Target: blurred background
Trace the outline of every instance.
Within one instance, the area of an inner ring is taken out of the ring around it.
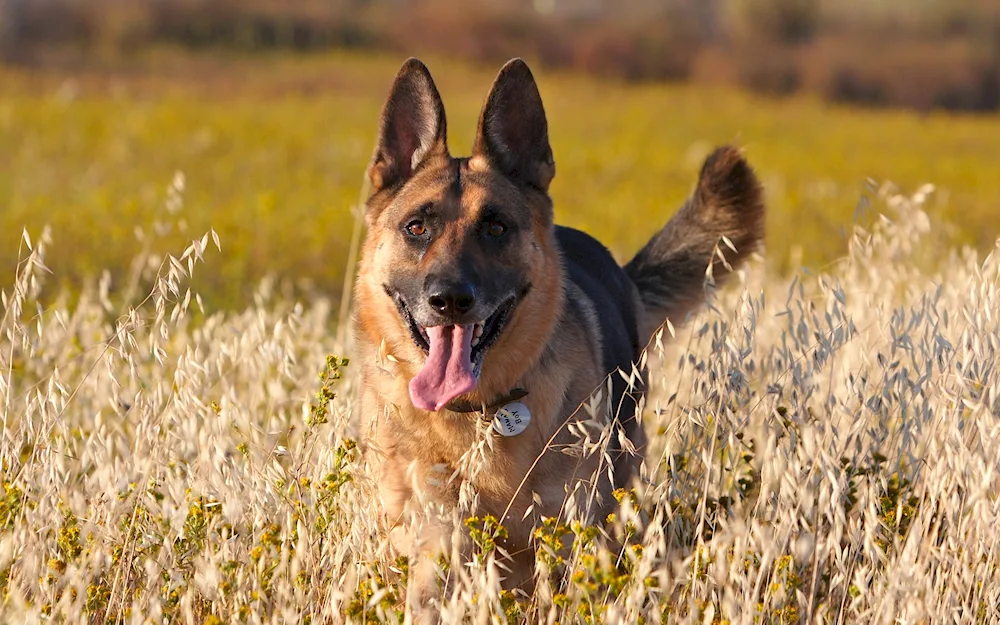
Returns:
[[[534,68],[549,116],[558,173],[552,187],[559,220],[597,235],[624,261],[675,210],[693,185],[700,161],[718,142],[742,145],[768,187],[768,264],[775,271],[824,266],[843,254],[852,223],[866,218],[856,210],[875,186],[890,180],[909,193],[930,182],[938,188],[927,208],[941,224],[932,235],[941,246],[958,243],[993,249],[1000,196],[1000,0],[514,0],[0,0],[0,266],[14,270],[22,227],[38,234],[45,223],[52,226],[51,266],[56,281],[72,289],[107,271],[113,290],[126,283],[130,261],[140,250],[158,246],[174,252],[212,226],[222,238],[222,253],[213,252],[196,278],[207,301],[221,307],[239,305],[269,274],[292,291],[338,296],[342,287],[356,204],[381,105],[396,69],[407,56],[419,55],[428,63],[446,101],[452,153],[468,153],[479,108],[497,68],[512,56],[525,57]]]

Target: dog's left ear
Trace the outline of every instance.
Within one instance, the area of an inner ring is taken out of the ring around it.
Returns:
[[[545,192],[555,174],[555,166],[552,151],[549,143],[547,122],[541,97],[532,73],[524,61],[518,58],[510,61],[500,70],[489,93],[481,113],[477,135],[473,150],[473,157],[485,158],[490,165],[501,170],[511,179]]]
[[[411,177],[422,163],[432,156],[439,155],[447,156],[446,125],[444,105],[428,69],[422,62],[415,58],[410,58],[403,65],[397,74],[381,113],[378,140],[367,172],[374,192],[403,183]]]

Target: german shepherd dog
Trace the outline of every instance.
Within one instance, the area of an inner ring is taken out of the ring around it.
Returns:
[[[399,69],[381,113],[377,144],[367,171],[373,189],[366,205],[367,232],[356,282],[355,332],[363,361],[361,411],[367,422],[365,449],[375,472],[388,539],[405,554],[415,545],[419,553],[453,549],[454,524],[412,529],[414,519],[427,519],[412,504],[416,491],[446,510],[459,504],[459,486],[447,477],[455,475],[474,484],[480,514],[499,518],[508,532],[504,547],[512,555],[505,585],[531,590],[533,570],[532,528],[538,516],[558,516],[568,490],[581,481],[596,490],[590,518],[604,518],[614,501],[610,491],[630,481],[646,442],[638,417],[647,371],[630,386],[616,371],[633,372],[650,337],[668,318],[678,324],[703,301],[707,267],[712,264],[718,286],[762,241],[764,212],[761,187],[750,166],[734,147],[720,147],[705,160],[692,195],[662,229],[622,268],[599,241],[580,231],[556,225],[548,188],[556,172],[543,104],[532,73],[522,59],[511,60],[500,70],[482,108],[471,157],[452,158],[447,147],[445,108],[427,67],[411,58]],[[555,451],[580,440],[581,430],[570,425],[586,418],[579,409],[597,389],[604,389],[608,417],[620,430],[609,453],[583,459]],[[485,436],[492,438],[483,458],[486,467],[472,476],[461,458]],[[411,565],[411,580],[422,599],[436,588],[431,568]],[[526,417],[504,437],[482,425],[500,417],[510,418],[512,404]],[[613,471],[601,466],[601,456],[612,457]],[[727,253],[726,263],[712,263],[719,250]],[[614,474],[592,483],[597,472]]]

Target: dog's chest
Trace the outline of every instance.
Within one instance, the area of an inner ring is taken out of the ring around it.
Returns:
[[[439,482],[441,474],[447,473],[449,478],[469,480],[476,487],[497,495],[511,495],[529,472],[545,446],[544,419],[526,402],[511,402],[521,404],[510,409],[493,410],[486,415],[473,413],[443,413],[429,418],[403,412],[379,424],[378,433],[382,448],[388,452],[387,461],[399,465],[414,465],[419,472]]]

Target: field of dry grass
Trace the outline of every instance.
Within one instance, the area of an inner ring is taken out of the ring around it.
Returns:
[[[530,598],[499,591],[495,527],[488,519],[469,519],[479,557],[469,566],[443,558],[441,575],[451,577],[453,592],[441,598],[446,623],[809,622],[852,623],[996,622],[1000,615],[998,463],[1000,455],[999,256],[935,247],[929,188],[907,197],[884,189],[872,195],[883,218],[851,236],[849,256],[822,272],[776,277],[758,262],[696,318],[650,350],[653,390],[643,417],[653,445],[637,489],[621,494],[621,509],[601,527],[582,528],[566,517],[542,522],[537,535],[539,591]],[[185,623],[279,623],[404,622],[407,558],[374,538],[373,485],[356,450],[357,424],[352,413],[358,386],[350,339],[339,345],[329,330],[334,308],[329,300],[289,301],[266,280],[245,309],[204,313],[189,281],[220,261],[214,234],[206,228],[166,255],[151,249],[131,265],[132,294],[111,292],[107,279],[62,298],[44,267],[55,245],[49,233],[33,229],[20,240],[17,284],[4,292],[0,342],[0,483],[0,598],[4,622]],[[193,217],[184,178],[173,180],[160,229]],[[625,540],[623,551],[609,554],[595,539],[598,532],[612,532]],[[553,550],[567,534],[573,547],[565,558]],[[938,259],[940,271],[923,269],[929,255]]]

